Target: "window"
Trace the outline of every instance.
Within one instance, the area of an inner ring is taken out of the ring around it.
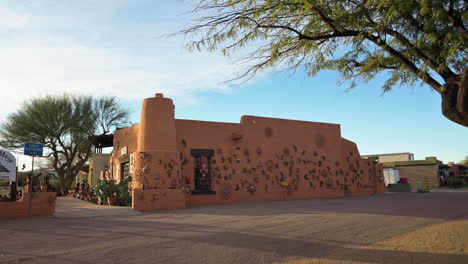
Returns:
[[[121,176],[120,180],[127,178],[129,175],[129,164],[128,162],[126,163],[121,164]]]

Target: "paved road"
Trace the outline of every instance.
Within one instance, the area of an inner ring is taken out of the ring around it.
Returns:
[[[468,263],[468,191],[448,192],[441,191],[427,194],[409,193],[395,193],[379,196],[336,199],[240,203],[236,204],[208,206],[127,216],[110,216],[77,218],[39,217],[0,221],[0,263],[220,263],[292,263],[296,264],[309,263]]]
[[[70,197],[58,197],[56,204],[55,216],[59,218],[86,218],[91,217],[114,216],[126,216],[137,215],[142,214],[138,211],[134,210],[130,207],[114,206],[106,206],[93,204],[82,200]]]

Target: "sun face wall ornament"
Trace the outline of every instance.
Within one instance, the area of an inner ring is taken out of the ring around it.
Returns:
[[[256,186],[252,184],[249,184],[248,188],[247,186],[247,191],[252,194],[254,194],[256,191]]]
[[[226,196],[231,194],[232,192],[232,188],[229,186],[225,186],[223,189],[223,194],[226,195]]]

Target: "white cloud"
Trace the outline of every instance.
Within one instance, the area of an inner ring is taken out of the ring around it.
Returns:
[[[20,14],[14,11],[7,6],[1,5],[0,6],[0,30],[8,30],[21,28],[27,25],[28,23],[29,17],[26,15]]]
[[[86,17],[78,29],[73,25],[65,25],[61,22],[63,15],[51,18],[41,26],[42,18],[46,14],[20,14],[5,6],[0,5],[0,15],[8,13],[11,20],[9,25],[2,25],[11,29],[23,27],[7,37],[0,38],[0,89],[3,105],[0,109],[0,122],[7,114],[16,110],[25,99],[45,94],[78,93],[100,95],[113,95],[122,99],[137,100],[151,96],[158,91],[184,102],[197,103],[196,93],[206,91],[226,92],[231,88],[221,83],[232,77],[237,70],[237,66],[230,64],[223,57],[211,54],[201,53],[190,54],[183,46],[184,42],[183,38],[161,39],[152,27],[124,29],[107,25],[99,27],[93,25],[92,18]],[[80,31],[87,26],[92,34],[84,34]],[[52,25],[58,24],[59,31]],[[115,39],[123,41],[115,44]],[[79,19],[79,13],[74,15]]]

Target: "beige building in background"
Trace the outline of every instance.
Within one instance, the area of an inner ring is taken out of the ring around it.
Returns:
[[[371,159],[380,163],[390,162],[403,161],[413,161],[414,159],[414,153],[404,152],[402,153],[398,153],[380,154],[364,155],[360,157],[367,159]]]
[[[439,171],[438,165],[435,160],[433,164],[404,165],[395,166],[399,171],[401,177],[408,178],[408,182],[412,184],[413,190],[416,186],[416,182],[424,182],[425,178],[429,179],[429,184],[431,188],[436,188],[440,187],[440,179],[438,171]]]
[[[413,189],[416,187],[416,182],[423,182],[427,177],[431,188],[437,188],[441,186],[441,181],[439,169],[439,166],[442,165],[442,161],[440,161],[435,157],[427,157],[423,160],[414,160],[414,153],[405,152],[403,153],[377,154],[371,155],[363,155],[362,158],[366,158],[381,163],[384,168],[393,168],[399,170],[399,177],[408,179],[408,181]]]
[[[103,171],[110,168],[110,154],[102,154],[94,153],[92,157],[89,161],[89,165],[88,182],[91,186],[96,185],[99,179],[101,179],[101,171]]]

